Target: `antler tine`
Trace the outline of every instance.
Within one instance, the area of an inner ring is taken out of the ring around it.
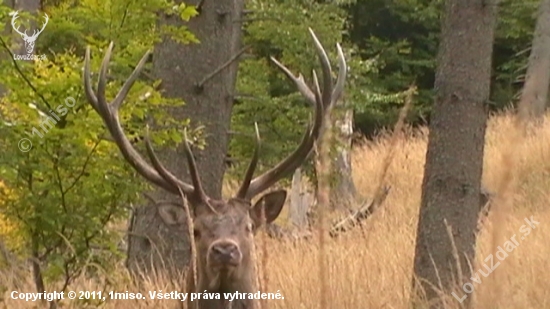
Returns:
[[[318,137],[321,128],[325,119],[324,118],[326,110],[324,105],[320,103],[317,103],[317,107],[316,111],[313,128],[311,130],[310,139],[313,147],[314,140]],[[317,76],[315,71],[312,72],[314,82],[316,102],[322,102],[323,95],[320,88]],[[326,107],[328,108],[331,106],[329,105]]]
[[[149,131],[149,126],[147,126],[146,129],[145,143],[147,152],[150,159],[152,163],[154,168],[159,172],[160,176],[177,188],[179,186],[177,178],[167,170],[164,166],[160,161],[155,153],[150,140]],[[198,177],[196,166],[194,160],[189,163],[190,169],[190,173],[192,178],[193,184],[194,189],[192,197],[201,201],[206,201],[206,196],[199,181],[197,186],[194,176]],[[186,133],[186,129],[184,132],[184,141],[186,145],[186,148],[188,148]],[[189,155],[187,149],[185,151],[187,156]]]
[[[255,123],[256,143],[255,150],[252,158],[246,171],[245,176],[243,182],[236,195],[237,198],[245,199],[251,181],[259,159],[259,154],[261,146],[261,142],[259,130],[257,123]]]
[[[316,49],[321,65],[323,76],[323,85],[322,100],[323,108],[327,108],[331,104],[332,100],[332,87],[333,89],[332,80],[332,75],[331,77],[332,71],[331,66],[327,55],[325,50],[320,42],[311,28],[308,29],[314,41]]]
[[[337,45],[339,62],[339,72],[335,87],[333,88],[330,63],[325,50],[313,31],[309,29],[311,35],[314,41],[318,57],[322,68],[323,78],[323,89],[322,93],[314,70],[313,75],[315,89],[314,91],[306,85],[301,74],[297,77],[292,74],[288,68],[273,58],[272,60],[296,86],[301,94],[315,107],[314,125],[309,124],[300,145],[288,156],[270,170],[252,180],[246,193],[246,198],[249,199],[262,192],[274,184],[284,176],[299,167],[309,156],[313,148],[315,142],[319,137],[326,113],[331,107],[340,97],[344,87],[347,70],[344,56],[339,45]]]
[[[90,47],[87,45],[85,55],[85,60],[83,76],[84,83],[85,93],[87,100],[92,106],[97,113],[103,118],[105,117],[100,110],[98,105],[98,101],[97,97],[94,92],[91,84],[91,80],[90,57]]]
[[[146,52],[132,73],[116,96],[112,103],[108,102],[105,95],[106,85],[106,76],[112,50],[114,44],[111,42],[104,56],[100,70],[97,92],[94,92],[91,83],[90,54],[90,47],[86,48],[85,62],[83,75],[85,92],[88,101],[100,116],[111,134],[114,140],[124,157],[137,172],[147,180],[160,187],[174,194],[179,194],[178,185],[185,194],[194,194],[194,187],[180,180],[165,169],[155,169],[148,164],[135,149],[129,141],[124,132],[120,123],[118,115],[118,110],[143,68],[150,52]],[[159,162],[157,156],[150,156],[156,167]],[[149,142],[148,148],[152,148]]]
[[[339,43],[336,44],[338,55],[338,59],[339,71],[337,79],[332,95],[332,101],[335,102],[339,99],[343,91],[345,83],[345,78],[347,74],[347,65],[345,59],[344,54],[341,47]]]
[[[199,172],[197,168],[195,160],[188,141],[187,132],[187,128],[185,128],[183,133],[184,137],[184,149],[186,157],[188,162],[189,172],[193,185],[195,189],[195,193],[196,197],[203,201],[207,200],[205,192],[204,192],[200,178]]]
[[[284,72],[287,77],[293,81],[300,92],[308,101],[310,104],[315,105],[315,96],[311,90],[307,85],[304,80],[302,74],[300,73],[297,77],[292,74],[288,68],[287,68],[277,60],[273,57],[269,58]]]

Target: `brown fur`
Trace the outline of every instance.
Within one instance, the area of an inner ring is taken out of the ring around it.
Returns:
[[[205,291],[209,293],[220,293],[222,300],[198,300],[199,308],[204,309],[224,308],[224,293],[253,293],[258,291],[256,284],[255,262],[253,258],[254,235],[262,223],[261,216],[263,204],[265,211],[265,222],[270,223],[278,217],[286,199],[286,190],[281,190],[267,193],[252,207],[249,201],[234,198],[227,201],[221,201],[209,200],[210,207],[197,207],[194,220],[195,238],[195,243],[197,251],[197,273],[198,285],[195,289],[192,272],[188,277],[188,293],[201,293]],[[229,266],[215,262],[213,246],[221,243],[231,243],[237,246],[240,258],[237,264]],[[241,308],[252,309],[256,308],[255,300],[234,300],[231,309]],[[193,304],[188,297],[188,305],[191,309]]]

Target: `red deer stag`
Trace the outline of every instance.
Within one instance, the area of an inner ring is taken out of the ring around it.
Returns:
[[[226,201],[212,199],[204,192],[194,159],[184,131],[184,148],[192,183],[183,182],[165,168],[154,153],[148,137],[144,138],[151,165],[135,150],[123,131],[117,112],[138,76],[151,52],[145,54],[112,102],[108,102],[105,95],[107,70],[113,46],[112,42],[105,54],[99,73],[97,92],[92,89],[90,73],[90,51],[88,46],[86,53],[83,79],[87,99],[101,117],[124,157],[138,173],[150,182],[173,194],[183,193],[192,209],[197,257],[197,287],[190,280],[188,293],[207,291],[221,296],[221,300],[215,299],[203,299],[193,301],[201,309],[220,309],[228,302],[223,300],[225,293],[254,293],[258,291],[257,280],[252,253],[254,245],[254,235],[261,223],[262,212],[266,222],[270,223],[278,217],[286,199],[286,190],[278,190],[265,194],[252,207],[251,200],[300,166],[312,152],[315,142],[319,138],[327,110],[339,99],[343,90],[347,71],[346,63],[341,47],[337,44],[339,71],[334,85],[331,68],[326,52],[312,30],[309,28],[322,69],[322,91],[314,71],[313,75],[315,88],[311,89],[305,82],[302,75],[295,76],[283,65],[273,58],[272,60],[296,86],[299,91],[314,108],[315,112],[313,124],[309,124],[300,144],[291,154],[275,166],[258,177],[252,179],[258,160],[260,142],[258,131],[255,152],[248,167],[242,184],[234,197]],[[232,301],[233,309],[240,308],[252,309],[258,307],[257,300],[247,299],[236,299]]]

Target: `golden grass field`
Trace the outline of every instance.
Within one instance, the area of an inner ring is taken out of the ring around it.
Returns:
[[[493,206],[496,213],[492,213],[485,225],[478,244],[478,262],[495,252],[496,248],[519,231],[525,217],[533,216],[540,224],[487,278],[481,277],[481,283],[475,285],[476,308],[544,309],[550,307],[550,274],[544,275],[550,267],[550,123],[549,116],[541,130],[529,135],[523,144],[509,145],[508,137],[513,129],[511,116],[506,115],[492,117],[489,122],[483,181],[487,188],[494,191],[508,170],[515,178],[516,188],[509,193],[508,207]],[[383,207],[370,218],[362,229],[357,229],[334,240],[326,237],[326,252],[329,257],[329,266],[324,270],[330,288],[327,308],[343,309],[368,308],[409,309],[409,290],[412,273],[415,236],[428,131],[424,130],[406,132],[399,140],[393,161],[386,176],[386,182],[393,187]],[[319,308],[320,291],[318,261],[318,242],[316,238],[308,243],[291,244],[267,239],[260,235],[258,241],[260,251],[264,243],[268,249],[268,265],[262,271],[268,279],[267,292],[281,292],[285,300],[269,300],[269,309],[284,309]],[[388,151],[390,139],[383,137],[353,150],[354,179],[359,191],[367,197],[373,193],[377,184],[375,180],[381,171],[381,164]],[[145,294],[150,290],[172,291],[174,287],[155,280],[140,288],[133,286],[121,266],[119,273],[107,274],[116,285],[106,290],[138,292]],[[30,272],[28,286],[13,287],[9,274],[0,273],[0,285],[7,284],[8,288],[0,302],[0,308],[39,308],[38,304],[11,300],[9,294],[11,290],[34,292]],[[123,300],[107,302],[104,308],[175,308],[176,301]],[[103,285],[80,278],[70,289],[75,290],[101,290]],[[98,306],[66,302],[62,308],[94,308]],[[502,161],[502,155],[516,150],[517,162]],[[476,264],[474,270],[481,268]]]

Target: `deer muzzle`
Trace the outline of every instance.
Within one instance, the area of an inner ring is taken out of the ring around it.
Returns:
[[[213,266],[230,267],[235,267],[241,264],[242,258],[242,254],[240,249],[238,245],[234,241],[228,240],[221,240],[213,243],[210,247],[209,251],[209,255],[210,261]]]

